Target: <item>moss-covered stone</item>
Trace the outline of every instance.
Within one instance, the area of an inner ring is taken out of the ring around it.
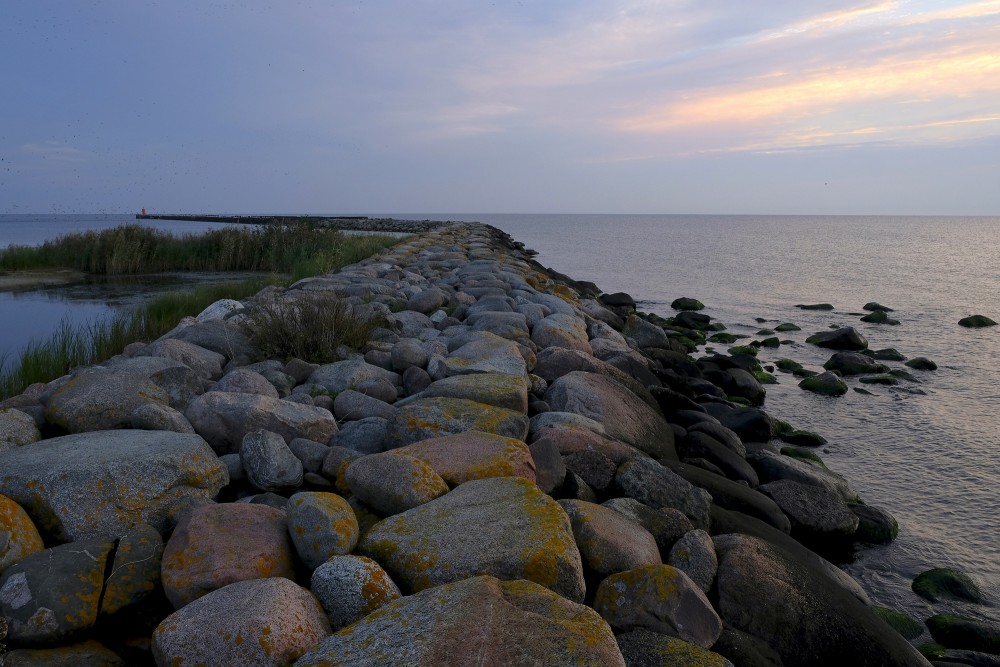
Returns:
[[[752,357],[756,357],[758,353],[757,347],[750,345],[737,345],[729,348],[729,353],[731,356],[740,355],[747,355]]]
[[[889,608],[877,606],[873,606],[873,611],[904,637],[909,640],[919,637],[923,632],[923,627],[915,620],[903,613]]]
[[[782,323],[773,328],[777,332],[783,332],[800,331],[802,328],[792,323]]]
[[[674,300],[671,304],[672,309],[684,311],[696,311],[704,309],[705,307],[703,303],[696,299],[688,297],[681,297]]]
[[[934,361],[925,357],[916,357],[905,362],[905,365],[916,370],[923,370],[930,371],[937,370],[938,366]]]
[[[828,371],[813,377],[806,377],[799,383],[799,387],[805,390],[822,395],[829,396],[841,396],[847,393],[848,389],[847,385],[839,377]]]
[[[739,338],[738,336],[724,332],[718,332],[720,333],[715,333],[708,337],[707,341],[720,344],[731,344],[736,342]]]
[[[949,648],[969,650],[992,654],[1000,654],[1000,622],[990,622],[944,614],[939,614],[927,619],[926,624],[934,640]]]
[[[983,598],[981,591],[968,575],[953,568],[933,568],[918,575],[912,583],[912,590],[920,596],[933,602],[943,598],[950,598],[979,603]]]

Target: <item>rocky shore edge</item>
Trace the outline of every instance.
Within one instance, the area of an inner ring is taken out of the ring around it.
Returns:
[[[133,344],[122,355],[0,402],[0,642],[3,667],[18,665],[737,665],[926,665],[930,663],[878,614],[856,582],[824,558],[860,541],[879,542],[894,537],[893,517],[860,501],[845,479],[783,444],[812,437],[783,428],[762,409],[767,391],[738,352],[695,359],[690,354],[712,325],[695,310],[681,310],[670,320],[637,312],[628,294],[610,294],[541,266],[524,246],[487,224],[430,224],[385,253],[283,290],[271,288],[245,302],[219,302],[151,344]],[[341,350],[343,360],[321,365],[299,358],[256,360],[243,323],[256,302],[295,305],[324,294],[344,300],[356,317],[382,320],[362,350]],[[986,654],[952,650],[941,659],[948,663],[991,664]],[[371,219],[365,231],[386,231]]]

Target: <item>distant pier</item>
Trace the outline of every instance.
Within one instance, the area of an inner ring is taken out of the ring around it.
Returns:
[[[136,215],[136,220],[169,220],[199,222],[232,223],[241,224],[286,224],[300,221],[323,222],[330,220],[361,221],[370,219],[366,216],[321,216],[299,215],[225,215],[203,214],[147,214],[141,213]]]

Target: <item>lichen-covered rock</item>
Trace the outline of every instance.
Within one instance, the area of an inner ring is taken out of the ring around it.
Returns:
[[[97,539],[64,544],[29,555],[6,569],[0,579],[0,617],[7,618],[9,639],[23,645],[33,646],[58,644],[93,626],[97,619],[107,561],[114,547],[114,542]]]
[[[579,350],[588,354],[592,353],[585,324],[581,318],[567,314],[555,313],[540,320],[532,329],[531,338],[540,348],[556,347]]]
[[[527,412],[528,400],[528,388],[527,377],[523,375],[519,376],[497,373],[480,373],[476,374],[459,375],[443,378],[432,383],[420,394],[422,398],[440,397],[461,398],[522,413]]]
[[[608,576],[599,586],[594,601],[594,608],[614,628],[622,632],[642,628],[676,637],[706,649],[717,641],[722,629],[722,622],[699,587],[681,571],[668,565],[649,565]]]
[[[164,544],[159,532],[147,524],[142,524],[130,530],[121,537],[118,543],[110,573],[107,577],[100,611],[102,615],[111,615],[146,598],[159,588],[162,557]]]
[[[708,514],[712,500],[708,492],[693,485],[677,474],[652,459],[637,457],[621,465],[618,470],[615,479],[615,484],[623,496],[633,498],[648,506],[655,508],[669,507],[679,510],[691,519],[695,526],[705,528],[708,524]]]
[[[359,526],[354,511],[344,498],[332,493],[320,492],[301,492],[290,497],[287,505],[289,533],[298,555],[308,568],[315,569],[332,557],[351,553],[356,545],[359,535]]]
[[[0,453],[5,449],[22,446],[40,440],[41,436],[33,418],[24,412],[13,408],[0,409]]]
[[[0,495],[0,575],[9,566],[23,558],[43,549],[44,545],[36,527],[30,518],[20,505],[6,496]]]
[[[151,402],[169,406],[168,393],[145,374],[124,372],[98,367],[82,369],[58,388],[43,397],[46,421],[61,427],[71,433],[127,428],[131,425],[130,416],[136,408]]]
[[[429,464],[419,459],[394,452],[386,452],[362,457],[350,464],[345,473],[345,479],[351,493],[373,508],[385,514],[397,514],[431,501],[448,492],[448,486]]]
[[[528,419],[523,413],[491,406],[465,399],[437,397],[418,400],[398,408],[388,422],[386,440],[391,449],[423,440],[470,431],[479,431],[524,440],[528,430]]]
[[[703,530],[697,529],[689,532],[682,537],[672,546],[666,563],[684,572],[703,592],[708,593],[715,578],[717,570],[717,559],[711,537]]]
[[[371,454],[385,451],[385,442],[388,422],[385,418],[371,417],[343,424],[335,435],[327,442],[331,446],[336,446],[354,450],[361,454]]]
[[[627,667],[723,667],[734,667],[733,663],[722,656],[690,643],[673,637],[641,628],[629,632],[620,634],[616,638]]]
[[[363,665],[379,665],[383,667],[472,667],[480,665],[543,665],[562,664],[580,667],[625,667],[610,628],[593,610],[565,599],[530,581],[501,581],[489,576],[478,576],[437,587],[390,603],[353,625],[335,634],[295,663],[295,667],[359,667]]]
[[[362,383],[368,380],[383,379],[393,385],[400,385],[401,379],[398,374],[368,363],[359,358],[346,360],[324,365],[315,370],[308,380],[309,384],[319,385],[332,393],[337,393],[349,389],[355,389]]]
[[[270,577],[295,578],[292,549],[287,530],[286,512],[262,504],[230,503],[200,507],[183,516],[167,543],[164,551],[161,571],[163,588],[168,600],[178,609],[212,591],[237,581]]]
[[[493,477],[521,477],[535,482],[535,469],[531,451],[521,440],[483,432],[471,431],[458,434],[425,440],[393,450],[391,454],[410,456],[425,462],[452,487],[474,479]]]
[[[476,339],[468,342],[452,351],[445,357],[433,356],[427,365],[431,376],[436,379],[456,375],[484,373],[498,373],[519,376],[526,375],[527,365],[516,343],[501,337],[485,332],[479,332]]]
[[[244,436],[239,452],[242,465],[247,479],[254,488],[264,491],[279,492],[296,489],[301,486],[303,478],[303,467],[301,461],[294,454],[280,435],[263,430],[258,430]]]
[[[641,526],[612,509],[580,500],[559,500],[560,504],[570,518],[573,533],[584,563],[597,574],[606,575],[646,565],[661,564],[661,559],[656,542],[653,536]]]
[[[662,416],[623,385],[605,376],[575,370],[559,378],[545,392],[545,401],[556,411],[571,412],[590,418],[604,425],[605,431],[608,436],[626,443],[657,458],[677,459],[673,432]]]
[[[77,434],[40,441],[5,453],[0,471],[0,492],[24,507],[42,533],[62,542],[101,536],[119,536],[136,524],[148,523],[158,530],[165,531],[180,508],[192,502],[203,502],[215,496],[228,482],[228,470],[199,436],[161,431],[118,430]]]
[[[226,364],[226,359],[223,355],[183,340],[175,339],[162,339],[146,346],[136,352],[135,356],[163,357],[177,361],[189,367],[204,379],[214,380],[222,376],[222,367]]]
[[[96,641],[88,640],[77,644],[53,648],[31,649],[18,649],[11,651],[3,656],[5,667],[125,667],[125,661],[115,653]]]
[[[632,498],[623,497],[608,500],[602,505],[621,514],[630,520],[639,524],[652,534],[661,553],[661,557],[668,554],[673,545],[683,536],[694,529],[689,519],[681,512],[673,508],[666,508],[654,509]]]
[[[248,394],[231,393],[210,391],[196,398],[185,411],[185,415],[198,434],[202,436],[217,453],[222,454],[237,452],[246,434],[262,429],[279,434],[287,442],[300,437],[324,443],[337,432],[337,426],[332,413],[325,409],[284,400]]]
[[[333,629],[337,630],[360,620],[388,603],[401,597],[399,589],[382,567],[375,561],[361,556],[339,555],[332,557],[320,565],[312,574],[310,589],[320,602],[327,614]]]
[[[331,633],[330,626],[321,606],[312,594],[286,578],[272,577],[235,582],[210,593],[168,616],[153,632],[152,651],[158,665],[242,665],[258,667],[287,667]]]
[[[195,433],[194,428],[181,412],[169,406],[156,403],[145,403],[136,408],[129,417],[131,428],[143,430],[160,430],[191,434]]]
[[[405,589],[416,591],[484,573],[504,579],[527,579],[543,585],[572,600],[582,600],[585,593],[582,564],[567,515],[558,504],[529,481],[519,478],[491,478],[466,482],[442,497],[376,524],[358,545],[358,552],[379,561]]]
[[[860,667],[893,666],[927,666],[926,660],[897,633],[882,621],[875,613],[823,570],[814,566],[812,562],[780,547],[748,535],[728,534],[714,537],[719,566],[716,584],[719,613],[728,628],[738,630],[765,641],[779,656],[785,667],[817,667],[855,665]]]

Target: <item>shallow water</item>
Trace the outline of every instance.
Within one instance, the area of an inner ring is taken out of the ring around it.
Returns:
[[[794,376],[777,373],[780,384],[768,386],[767,411],[799,427],[819,432],[831,442],[820,453],[830,468],[845,475],[865,502],[888,509],[900,523],[900,537],[890,546],[863,549],[846,569],[861,581],[875,603],[906,611],[919,621],[948,609],[981,618],[997,619],[1000,593],[1000,424],[996,411],[1000,398],[994,367],[1000,356],[1000,327],[968,330],[957,325],[959,318],[978,312],[1000,321],[1000,218],[756,216],[472,215],[449,215],[450,219],[476,220],[495,225],[540,253],[537,260],[574,278],[593,281],[607,292],[626,291],[642,302],[641,309],[671,316],[670,301],[679,296],[697,297],[709,307],[705,312],[726,324],[731,332],[753,334],[764,326],[793,321],[804,330],[778,336],[796,343],[760,353],[763,362],[789,357],[818,370],[831,353],[804,343],[806,336],[834,325],[856,327],[868,338],[872,349],[895,347],[908,357],[926,356],[938,362],[938,372],[912,371],[919,383],[901,382],[898,388],[868,386],[874,397],[851,392],[840,398],[821,397],[799,389]],[[926,602],[910,591],[911,578],[927,568],[953,566],[970,574],[983,590],[992,606]],[[861,307],[872,300],[894,308],[899,327],[860,323]],[[799,310],[796,303],[832,302],[834,312]],[[907,389],[921,389],[926,395],[908,393]]]

